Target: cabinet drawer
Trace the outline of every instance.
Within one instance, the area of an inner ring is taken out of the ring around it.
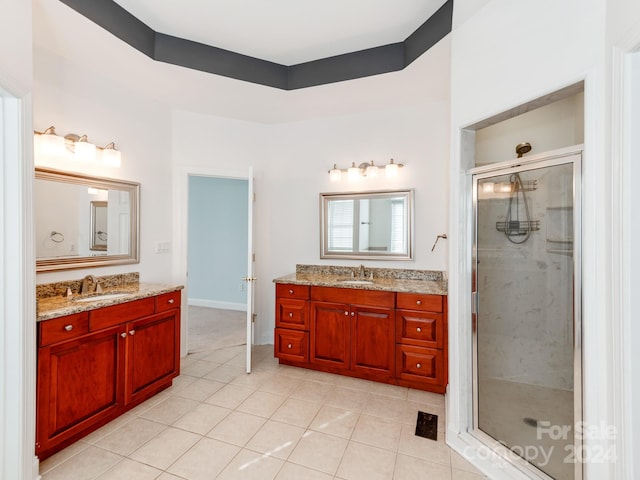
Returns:
[[[419,294],[402,292],[397,294],[397,303],[396,307],[399,309],[407,309],[436,312],[443,312],[443,297],[439,295]]]
[[[285,299],[277,298],[276,315],[276,327],[288,328],[300,330],[308,330],[308,302],[304,300],[294,299]]]
[[[83,313],[74,314],[50,320],[43,321],[38,323],[39,329],[39,346],[43,346],[78,337],[89,332],[89,321],[88,312],[81,312]]]
[[[274,344],[275,356],[278,358],[299,362],[308,362],[309,358],[309,333],[304,331],[276,328],[275,331],[275,340]]]
[[[311,289],[311,299],[317,301],[341,303],[353,305],[358,305],[375,306],[393,308],[395,305],[395,293],[388,291],[371,290],[329,287],[319,287],[313,286]]]
[[[285,298],[289,298],[308,299],[310,287],[306,285],[284,284],[276,284],[276,297]]]
[[[89,322],[91,331],[95,331],[104,328],[133,320],[139,318],[153,314],[155,309],[155,299],[152,297],[142,299],[115,305],[97,309],[89,312]]]
[[[180,290],[172,292],[166,293],[155,297],[155,310],[157,313],[180,307],[181,299],[181,292]]]
[[[396,314],[396,342],[399,343],[435,348],[444,348],[444,321],[443,314],[409,310],[398,310]]]
[[[444,356],[443,351],[429,348],[405,345],[396,345],[396,376],[402,379],[437,385],[444,385]]]

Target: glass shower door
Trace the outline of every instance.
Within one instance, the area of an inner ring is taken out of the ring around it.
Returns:
[[[474,277],[475,304],[474,327],[474,377],[475,398],[474,413],[476,432],[489,436],[496,447],[527,462],[517,462],[541,477],[562,480],[581,478],[573,460],[576,450],[574,426],[581,416],[580,391],[579,319],[574,306],[576,288],[575,279],[579,277],[575,262],[577,255],[574,231],[574,161],[579,165],[579,154],[576,159],[570,157],[474,175],[475,220]]]

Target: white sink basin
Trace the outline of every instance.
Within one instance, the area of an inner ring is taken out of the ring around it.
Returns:
[[[103,294],[95,295],[87,297],[75,299],[72,301],[81,303],[98,301],[118,298],[126,296],[131,294],[125,293],[112,293],[108,294]]]
[[[372,285],[374,282],[371,280],[363,280],[351,279],[347,279],[345,280],[339,280],[338,283],[353,285]]]

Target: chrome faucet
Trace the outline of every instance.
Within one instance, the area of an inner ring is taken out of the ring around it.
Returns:
[[[89,281],[91,281],[95,286],[98,283],[94,275],[89,274],[85,276],[82,280],[80,291],[80,293],[89,293]]]

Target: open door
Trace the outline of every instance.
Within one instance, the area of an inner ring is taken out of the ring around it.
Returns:
[[[253,275],[253,205],[254,201],[253,178],[253,169],[249,166],[248,183],[248,209],[247,213],[248,223],[247,273],[246,277],[243,278],[247,285],[246,291],[247,295],[246,338],[246,373],[251,373],[251,353],[253,341],[254,294],[254,284],[255,278]]]

